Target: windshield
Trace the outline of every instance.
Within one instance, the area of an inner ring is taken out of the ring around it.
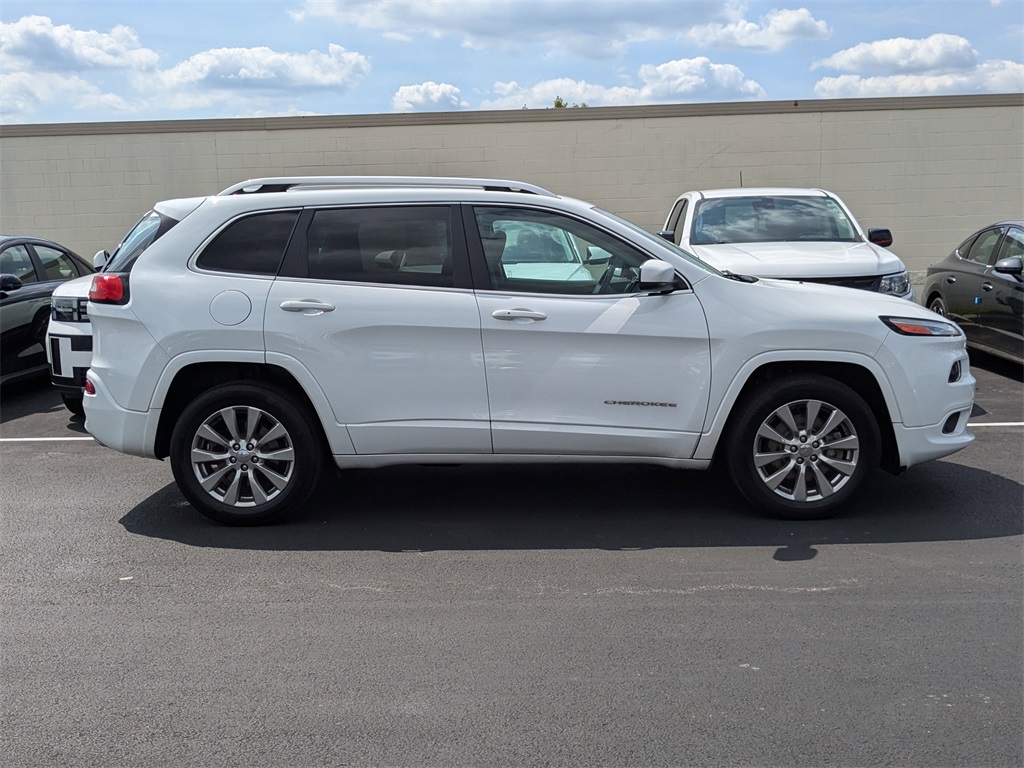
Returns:
[[[594,208],[593,210],[625,226],[648,241],[654,243],[660,247],[668,248],[682,259],[713,274],[722,275],[721,271],[703,261],[693,254],[660,237],[653,234],[633,223],[617,215],[599,208]]]
[[[171,217],[160,214],[154,210],[146,213],[125,237],[115,250],[102,271],[109,272],[123,272],[130,271],[138,257],[154,242],[179,222]]]
[[[827,241],[856,242],[860,239],[854,225],[838,203],[830,197],[790,196],[753,196],[705,199],[698,202],[695,208],[690,245],[738,243],[804,241]]]

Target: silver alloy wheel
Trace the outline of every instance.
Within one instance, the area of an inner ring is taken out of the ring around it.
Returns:
[[[836,407],[820,400],[798,400],[779,407],[766,418],[756,433],[753,449],[753,460],[758,476],[771,491],[785,499],[800,502],[814,502],[830,497],[848,483],[856,471],[860,454],[860,442],[855,428],[849,417]]]
[[[201,487],[217,501],[235,507],[258,507],[272,500],[286,488],[294,471],[295,453],[292,438],[279,421],[266,411],[252,406],[234,406],[219,410],[207,418],[196,431],[192,440],[190,456],[192,468]]]

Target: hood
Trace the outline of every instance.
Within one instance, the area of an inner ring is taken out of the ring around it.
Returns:
[[[59,284],[52,293],[53,297],[83,298],[88,296],[94,274],[88,274]]]
[[[906,269],[901,260],[893,253],[867,242],[833,242],[805,241],[796,242],[739,243],[735,244],[691,245],[690,249],[704,261],[717,269],[761,277],[789,279],[800,278],[830,278],[892,274]]]

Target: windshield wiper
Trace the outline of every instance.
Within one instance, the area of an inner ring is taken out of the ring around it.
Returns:
[[[758,278],[754,276],[739,274],[726,270],[720,270],[724,276],[730,279],[746,283],[753,283],[758,282]]]

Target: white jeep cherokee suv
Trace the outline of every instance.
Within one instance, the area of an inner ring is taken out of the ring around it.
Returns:
[[[100,443],[127,454],[169,459],[181,492],[203,515],[228,524],[265,523],[304,503],[328,459],[343,468],[407,463],[576,462],[647,462],[700,470],[722,461],[747,499],[768,513],[792,519],[829,516],[852,497],[876,466],[895,471],[955,452],[973,441],[966,428],[975,386],[959,327],[925,309],[892,297],[834,287],[722,274],[666,241],[593,206],[524,183],[484,179],[314,177],[251,179],[211,197],[162,202],[140,221],[154,237],[126,269],[95,275],[88,309],[96,338],[85,393],[86,428]]]

